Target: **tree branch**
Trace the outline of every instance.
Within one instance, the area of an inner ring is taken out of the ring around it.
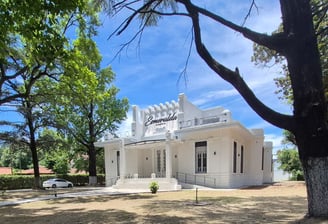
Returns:
[[[179,83],[182,77],[183,77],[185,83],[186,85],[187,79],[187,69],[189,62],[190,57],[191,55],[193,43],[194,42],[193,31],[191,30],[192,37],[191,38],[189,46],[188,53],[184,68],[180,73],[179,77],[177,81],[177,87]]]
[[[249,8],[249,9],[246,15],[242,24],[243,27],[245,25],[248,18],[250,18],[253,7],[255,7],[258,13],[258,6],[256,4],[255,0],[252,0],[251,5]]]
[[[213,58],[205,46],[202,42],[200,26],[199,21],[199,14],[198,9],[193,6],[189,1],[184,1],[187,11],[190,13],[194,29],[194,33],[196,48],[198,53],[211,69],[217,73],[221,77],[228,82],[233,85],[251,107],[255,112],[265,120],[273,124],[274,125],[287,130],[292,130],[294,127],[294,121],[292,116],[284,115],[277,112],[264,105],[255,95],[248,86],[239,73],[238,68],[234,71],[229,69],[218,62]]]
[[[136,10],[131,14],[133,15],[131,15],[119,26],[122,27],[118,30],[117,31],[117,35],[120,35],[129,25],[136,16],[144,10],[148,8],[152,3],[156,1],[157,0],[151,0],[149,1],[137,10]],[[130,8],[128,8],[132,10],[134,9]],[[125,7],[127,7],[126,5]]]
[[[270,36],[270,35],[263,34],[255,32],[249,29],[235,24],[230,21],[227,20],[222,17],[215,14],[203,8],[201,8],[191,3],[190,0],[175,0],[177,1],[196,12],[201,14],[214,20],[231,29],[240,33],[246,38],[256,43],[264,46],[268,48],[276,51],[284,55],[285,49],[289,42],[290,41],[288,37],[283,33],[277,33]]]

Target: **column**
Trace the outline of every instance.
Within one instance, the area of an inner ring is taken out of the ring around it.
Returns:
[[[123,180],[125,179],[126,173],[126,157],[125,153],[124,138],[121,139],[120,148],[120,179]]]
[[[111,165],[110,149],[109,148],[105,146],[104,149],[105,168],[106,182],[106,186],[108,187],[112,185],[111,177],[112,178],[110,171],[111,171],[110,165]]]
[[[171,133],[168,131],[166,134],[165,150],[166,154],[166,178],[171,178],[172,176],[172,159],[171,146],[170,142],[171,144]]]

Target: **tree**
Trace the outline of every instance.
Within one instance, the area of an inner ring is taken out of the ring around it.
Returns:
[[[39,188],[40,184],[39,161],[42,157],[40,159],[39,153],[42,148],[44,148],[44,140],[43,136],[39,136],[42,130],[51,125],[48,120],[50,115],[46,111],[42,110],[42,106],[45,102],[45,92],[39,91],[35,86],[31,88],[29,95],[16,99],[16,102],[10,107],[14,107],[16,111],[21,117],[21,121],[18,123],[8,123],[11,127],[11,129],[2,133],[5,137],[4,136],[3,141],[13,146],[18,145],[22,145],[30,150],[33,165],[34,173],[34,187]],[[47,143],[49,148],[49,144],[55,147],[54,141],[48,141]],[[26,77],[22,76],[25,83],[29,83],[30,80],[26,79]],[[19,87],[16,91],[20,91]]]
[[[35,84],[41,79],[45,77],[55,78],[63,72],[63,62],[67,61],[71,43],[66,33],[71,28],[78,27],[80,33],[87,33],[87,35],[95,33],[94,26],[98,24],[96,13],[97,8],[89,6],[89,0],[75,0],[66,2],[35,0],[14,0],[0,2],[0,27],[2,31],[0,35],[0,105],[11,103],[19,109],[19,113],[23,115],[24,121],[22,125],[11,124],[20,130],[23,138],[19,138],[21,142],[28,144],[31,150],[33,159],[35,182],[35,188],[40,186],[40,177],[37,152],[37,141],[36,130],[41,127],[37,124],[39,117],[34,115],[40,112],[40,101],[45,102],[39,96],[35,97],[36,92],[34,88]],[[8,139],[13,139],[10,135]]]
[[[54,150],[56,151],[51,151],[46,153],[44,158],[42,162],[44,163],[47,168],[52,170],[57,174],[65,174],[69,173],[70,169],[69,158],[68,152],[65,150]]]
[[[9,145],[2,145],[0,148],[0,166],[8,167],[12,167],[12,168],[21,170],[22,169],[27,169],[32,165],[31,156],[30,150],[25,147],[24,149],[22,145],[13,144]]]
[[[48,75],[48,71],[56,69],[55,62],[59,59],[65,57],[65,48],[68,44],[68,40],[65,34],[68,29],[72,26],[82,22],[86,25],[82,16],[80,9],[88,13],[88,1],[81,1],[75,0],[68,2],[59,3],[55,1],[29,0],[14,0],[10,1],[1,1],[0,6],[0,30],[1,28],[0,40],[0,105],[10,102],[20,97],[27,96],[29,92],[30,87],[25,89],[25,92],[12,92],[12,88],[22,84],[18,78],[23,74],[29,73],[31,80],[30,86],[40,77]]]
[[[116,34],[121,34],[131,23],[135,18],[141,18],[140,30],[136,35],[141,34],[146,25],[154,25],[159,17],[177,15],[189,18],[193,26],[193,38],[198,54],[211,69],[219,76],[234,86],[241,95],[254,111],[265,120],[276,126],[294,133],[297,144],[306,182],[308,197],[308,216],[328,216],[328,138],[327,107],[322,79],[323,75],[313,21],[311,6],[309,0],[280,0],[282,19],[282,31],[271,35],[263,34],[236,24],[207,9],[194,4],[189,0],[158,0],[136,1],[122,0],[124,1],[111,1],[112,12],[120,12],[123,8],[131,9],[131,13],[118,28]],[[286,59],[287,67],[290,77],[293,96],[293,114],[287,115],[277,112],[263,104],[252,91],[242,77],[238,68],[230,69],[214,58],[202,37],[201,22],[203,18],[209,19],[232,30],[241,34],[246,38],[257,44],[273,50]],[[327,1],[322,1],[320,8],[326,18],[328,5]],[[182,6],[184,10],[179,11],[177,6]],[[256,3],[252,0],[250,10]]]
[[[65,65],[65,72],[60,78],[59,82],[44,82],[44,88],[49,89],[55,94],[50,107],[54,116],[56,127],[62,130],[78,142],[83,150],[88,155],[89,161],[89,184],[93,185],[97,183],[97,150],[94,144],[105,132],[109,132],[114,133],[119,123],[126,117],[126,113],[128,109],[128,100],[125,98],[118,100],[116,96],[119,90],[112,84],[115,77],[110,67],[100,69],[101,57],[93,40],[88,37],[82,36],[74,42],[74,47],[70,56],[75,60],[68,60]],[[75,152],[80,154],[82,152]]]
[[[300,162],[298,153],[296,149],[285,149],[277,152],[277,159],[280,164],[279,170],[280,169],[292,175],[291,179],[294,180],[304,180],[304,179],[301,162]]]
[[[35,98],[30,95],[24,95],[24,98],[18,100],[17,98],[15,105],[13,106],[18,114],[22,116],[22,121],[19,123],[8,123],[11,127],[11,129],[2,133],[3,138],[2,140],[11,145],[22,145],[26,148],[30,149],[33,164],[34,172],[34,187],[40,187],[40,178],[38,158],[37,149],[37,132],[41,125],[42,120],[41,111],[36,109],[37,101],[36,103]],[[18,89],[14,89],[17,91],[18,93]],[[26,81],[25,79],[22,80]]]
[[[44,128],[38,139],[38,148],[42,153],[40,157],[40,163],[49,169],[53,170],[57,174],[65,174],[69,173],[70,169],[70,163],[72,159],[73,155],[73,151],[71,146],[65,136],[53,129]]]

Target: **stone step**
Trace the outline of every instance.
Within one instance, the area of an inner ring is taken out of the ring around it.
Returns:
[[[165,178],[153,178],[155,179],[149,178],[134,178],[130,179],[118,180],[116,184],[112,187],[115,189],[136,189],[141,190],[139,189],[149,190],[149,187],[150,183],[154,181],[158,183],[160,192],[161,191],[181,190],[181,186],[178,183],[176,179],[172,178],[169,179]]]

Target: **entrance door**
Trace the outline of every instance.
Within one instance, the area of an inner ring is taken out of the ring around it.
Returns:
[[[165,177],[166,175],[166,153],[165,149],[159,149],[157,150],[156,151],[156,177]]]

